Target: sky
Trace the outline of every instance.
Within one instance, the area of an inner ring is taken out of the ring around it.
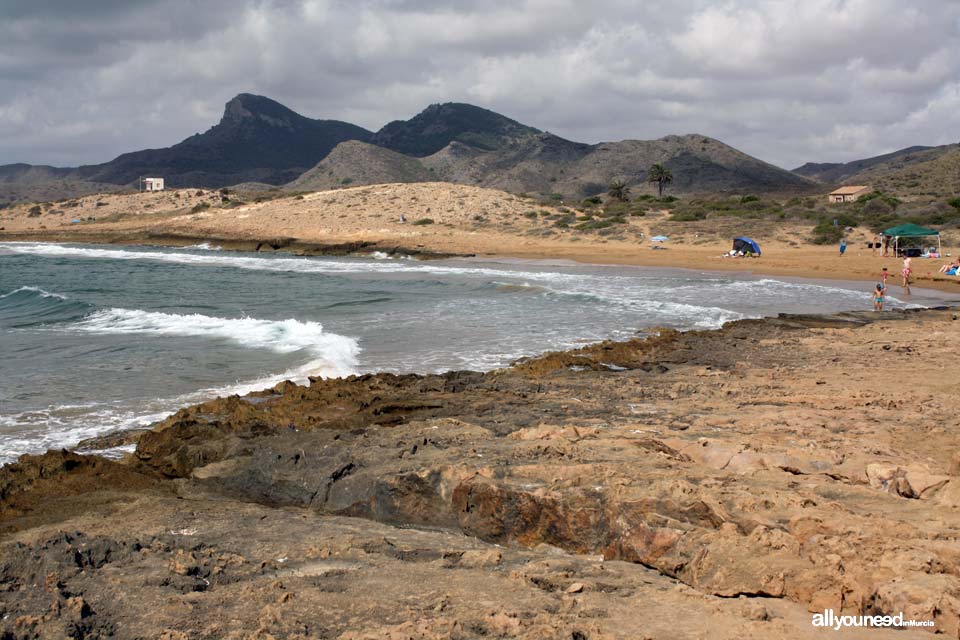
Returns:
[[[217,123],[228,100],[242,91],[267,96],[308,117],[344,120],[375,130],[393,119],[408,119],[433,102],[466,102],[491,109],[524,123],[581,142],[658,138],[670,134],[698,133],[714,137],[773,164],[791,169],[805,162],[847,161],[912,146],[960,142],[960,0],[459,0],[1,0],[0,5],[0,165],[15,162],[69,166],[107,161],[125,151],[168,146]]]

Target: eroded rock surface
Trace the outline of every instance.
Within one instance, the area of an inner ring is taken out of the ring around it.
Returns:
[[[465,638],[814,637],[809,612],[831,608],[839,614],[897,614],[936,621],[934,630],[953,638],[960,634],[960,466],[956,453],[959,402],[939,370],[929,369],[930,352],[947,362],[960,355],[960,339],[950,311],[873,316],[797,317],[734,323],[719,331],[679,333],[549,355],[486,374],[456,372],[439,376],[370,375],[275,389],[186,408],[142,436],[135,457],[107,473],[90,462],[62,471],[66,454],[47,454],[63,492],[84,495],[84,509],[46,508],[40,483],[15,481],[30,474],[7,467],[0,481],[6,528],[0,592],[0,629],[14,637],[42,637],[46,629],[73,637],[145,637],[147,628],[182,637]],[[131,612],[150,597],[165,603],[137,622]],[[884,630],[837,633],[838,637],[884,637]],[[925,631],[905,630],[892,637],[924,637]]]

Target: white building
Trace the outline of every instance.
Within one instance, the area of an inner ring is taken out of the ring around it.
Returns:
[[[146,178],[142,178],[143,190],[146,191],[160,191],[164,190],[164,178],[155,178],[148,177]]]

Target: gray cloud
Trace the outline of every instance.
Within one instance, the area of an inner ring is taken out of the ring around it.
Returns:
[[[705,0],[594,0],[465,0],[457,3],[434,0],[85,0],[7,0],[0,8],[0,164],[19,161],[65,165],[105,161],[125,151],[170,145],[217,122],[225,100],[243,91],[265,94],[308,116],[348,120],[375,130],[392,119],[409,117],[433,101],[468,101],[569,138],[588,142],[692,132],[711,135],[768,161],[790,168],[808,160],[839,162],[911,145],[956,142],[960,137],[960,4],[948,0],[756,0],[713,2]]]

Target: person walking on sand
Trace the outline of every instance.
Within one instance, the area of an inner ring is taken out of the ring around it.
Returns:
[[[881,282],[877,284],[873,293],[874,303],[874,312],[883,312],[883,307],[886,288],[885,283]]]
[[[846,240],[842,239],[840,243],[840,256],[843,256],[846,250],[847,246]]]
[[[887,267],[883,267],[881,273],[881,277],[883,285],[886,286],[887,280],[889,276],[888,269]]]
[[[912,264],[912,260],[909,256],[904,258],[903,263],[903,267],[901,272],[902,278],[902,286],[905,290],[905,294],[910,295],[910,277],[912,273],[911,262]]]

